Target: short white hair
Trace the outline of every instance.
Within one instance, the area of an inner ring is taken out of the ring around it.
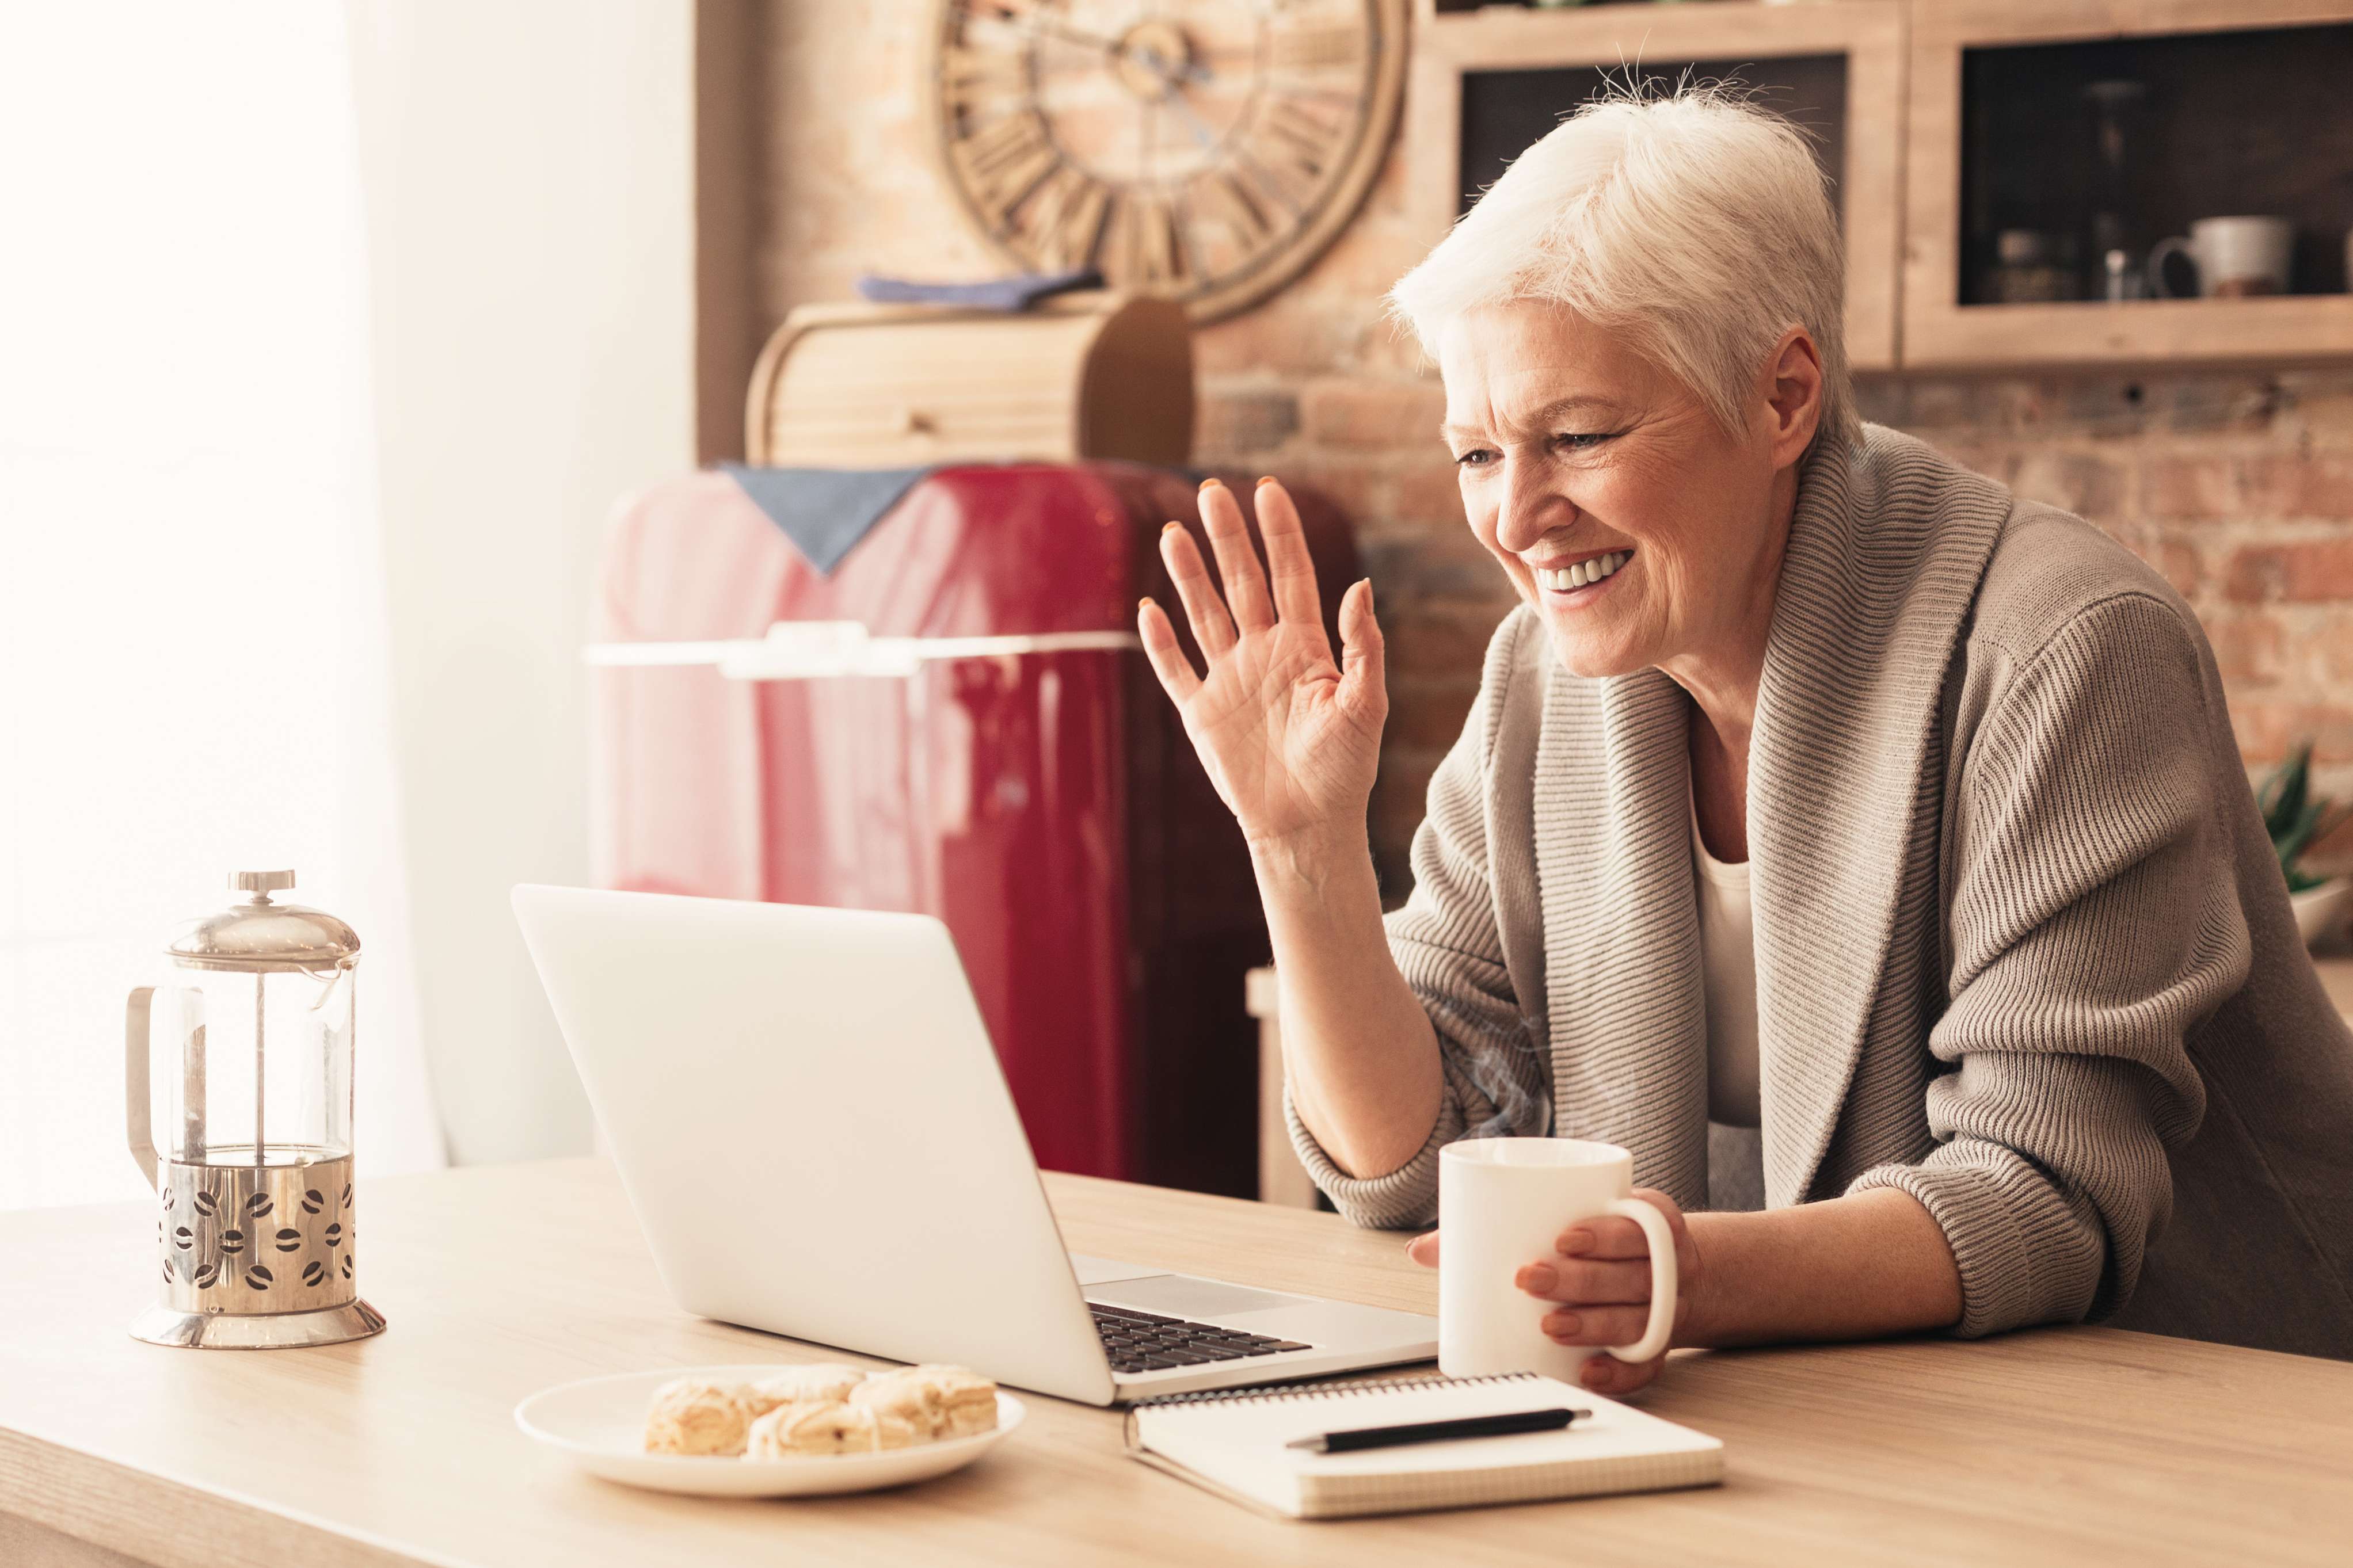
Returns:
[[[1826,179],[1803,132],[1783,117],[1720,85],[1685,85],[1666,92],[1621,91],[1582,107],[1525,150],[1420,264],[1394,286],[1389,302],[1432,355],[1448,322],[1481,306],[1531,300],[1554,301],[1612,332],[1687,385],[1736,438],[1746,435],[1746,402],[1773,345],[1795,324],[1810,333],[1822,361],[1822,413],[1812,451],[1860,439],[1843,342],[1843,247]]]

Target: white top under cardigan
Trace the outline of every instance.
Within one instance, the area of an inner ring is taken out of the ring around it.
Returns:
[[[1713,1123],[1756,1129],[1761,1122],[1757,999],[1748,862],[1728,863],[1715,859],[1706,849],[1694,805],[1692,837],[1697,884],[1702,968],[1705,993],[1709,1119]]]

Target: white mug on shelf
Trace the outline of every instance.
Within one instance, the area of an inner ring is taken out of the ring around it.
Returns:
[[[1621,1359],[1639,1363],[1666,1351],[1676,1314],[1677,1267],[1672,1230],[1659,1207],[1632,1196],[1632,1157],[1626,1149],[1599,1142],[1551,1138],[1470,1139],[1445,1146],[1440,1153],[1440,1368],[1449,1376],[1478,1376],[1529,1370],[1574,1384],[1594,1349],[1558,1344],[1544,1332],[1541,1321],[1556,1307],[1519,1289],[1514,1280],[1520,1268],[1556,1257],[1556,1241],[1579,1220],[1620,1215],[1642,1226],[1651,1252],[1651,1303],[1645,1333],[1637,1343],[1610,1350]]]
[[[2294,227],[2286,219],[2266,216],[2223,216],[2200,219],[2191,225],[2189,237],[2170,237],[2158,243],[2149,253],[2147,268],[2151,294],[2160,297],[2180,297],[2167,284],[2164,264],[2174,254],[2186,254],[2196,267],[2198,295],[2206,298],[2285,294],[2288,290]]]

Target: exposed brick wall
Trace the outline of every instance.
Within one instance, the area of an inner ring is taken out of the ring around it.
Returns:
[[[2058,504],[2086,517],[2158,567],[2195,607],[2217,652],[2244,758],[2258,769],[2275,762],[2300,738],[2313,738],[2325,781],[2340,795],[2353,780],[2353,370],[1991,379],[1883,379],[1866,392],[1867,416],[1910,429],[2028,497]]]
[[[1862,388],[1864,416],[1911,430],[2025,494],[2082,513],[2159,566],[2194,605],[2214,642],[2250,765],[2273,763],[2301,735],[2316,738],[2326,787],[2353,796],[2353,369],[2341,372],[2016,378],[1873,377]],[[1198,458],[1316,483],[1352,512],[1389,643],[1393,708],[1371,830],[1386,888],[1398,895],[1428,775],[1469,710],[1488,633],[1512,603],[1504,580],[1463,526],[1451,467],[1434,437],[1442,400],[1412,345],[1380,318],[1378,299],[1430,243],[1403,217],[1401,159],[1392,155],[1359,218],[1318,262],[1267,305],[1199,334]],[[921,7],[810,5],[770,0],[764,14],[764,209],[758,216],[758,303],[764,332],[798,302],[847,298],[863,268],[943,277],[987,276],[999,264],[966,229],[934,171],[916,84]],[[2351,828],[2329,846],[2331,860],[2353,858]]]

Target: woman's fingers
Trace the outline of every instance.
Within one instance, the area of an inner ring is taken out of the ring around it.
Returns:
[[[1648,1328],[1648,1306],[1605,1305],[1564,1309],[1546,1314],[1540,1323],[1544,1332],[1555,1342],[1565,1345],[1603,1347],[1620,1344],[1630,1345],[1640,1341]]]
[[[1353,584],[1344,596],[1338,619],[1343,640],[1342,674],[1337,700],[1348,710],[1377,722],[1386,717],[1385,643],[1374,614],[1372,588],[1368,578]]]
[[[1606,1259],[1645,1258],[1650,1255],[1646,1233],[1631,1220],[1609,1215],[1584,1221],[1566,1234],[1558,1246],[1565,1256]]]
[[[1261,540],[1264,543],[1274,610],[1281,619],[1321,630],[1322,616],[1315,573],[1298,512],[1282,485],[1269,477],[1259,481],[1253,500]]]
[[[1566,1229],[1555,1246],[1563,1256],[1596,1258],[1648,1258],[1650,1249],[1645,1233],[1634,1221],[1616,1215],[1603,1215],[1579,1221]],[[1679,1243],[1685,1235],[1686,1222],[1679,1207],[1664,1194],[1652,1189],[1636,1189],[1631,1196],[1661,1208]]]
[[[1204,656],[1214,662],[1234,645],[1240,636],[1274,626],[1279,616],[1322,635],[1322,618],[1314,570],[1296,510],[1283,488],[1272,479],[1262,480],[1257,493],[1261,531],[1271,569],[1271,584],[1252,546],[1238,499],[1220,482],[1210,479],[1200,488],[1200,510],[1223,586],[1222,599],[1189,532],[1174,523],[1163,531],[1162,553]],[[1380,644],[1366,587],[1356,617],[1361,633],[1355,683],[1359,701],[1380,681]]]
[[[1223,581],[1227,603],[1239,631],[1244,635],[1271,627],[1275,620],[1263,574],[1251,544],[1239,502],[1221,482],[1212,479],[1204,481],[1199,492],[1200,510]]]
[[[1425,1268],[1437,1268],[1439,1261],[1440,1232],[1434,1230],[1415,1237],[1409,1241],[1406,1250],[1409,1259]]]
[[[1524,1292],[1543,1300],[1571,1303],[1638,1304],[1651,1300],[1651,1271],[1647,1257],[1641,1260],[1596,1260],[1558,1258],[1522,1267],[1514,1281]]]
[[[1213,663],[1235,646],[1236,631],[1194,540],[1182,524],[1172,521],[1162,530],[1160,552],[1184,606],[1197,643],[1206,658]]]
[[[1640,1363],[1625,1363],[1607,1352],[1591,1357],[1580,1370],[1579,1383],[1588,1390],[1609,1397],[1621,1397],[1638,1391],[1655,1380],[1664,1365],[1664,1357]]]
[[[1201,681],[1186,657],[1166,615],[1157,604],[1147,598],[1139,603],[1138,629],[1148,659],[1170,700],[1181,705],[1200,687]]]

